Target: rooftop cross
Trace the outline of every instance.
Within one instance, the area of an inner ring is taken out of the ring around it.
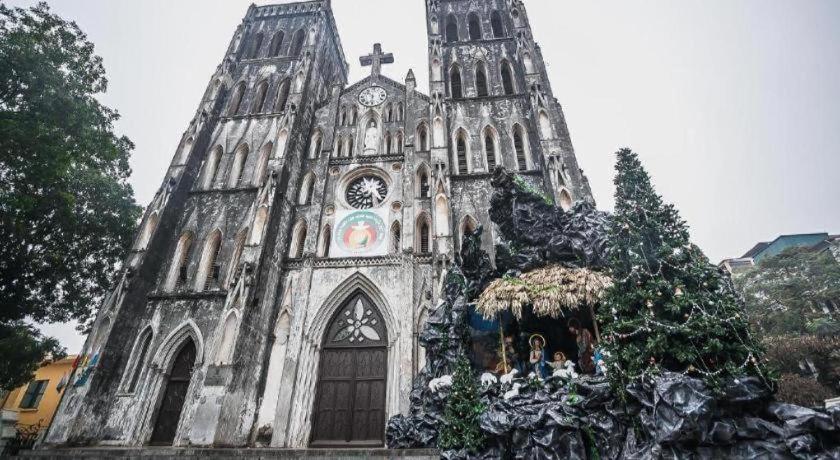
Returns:
[[[360,57],[360,62],[362,66],[372,66],[371,73],[372,76],[379,76],[382,64],[394,63],[394,58],[392,53],[382,53],[381,43],[375,43],[374,46],[373,53],[369,54],[370,55]]]

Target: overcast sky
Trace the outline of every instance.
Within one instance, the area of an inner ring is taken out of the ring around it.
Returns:
[[[788,233],[840,231],[840,0],[639,0],[591,1],[525,0],[535,37],[542,47],[554,93],[563,106],[579,162],[589,178],[600,209],[612,209],[614,151],[627,145],[639,153],[659,193],[676,205],[690,226],[693,240],[715,261],[744,253],[755,243]],[[110,86],[102,101],[122,114],[116,130],[135,141],[132,182],[138,202],[146,206],[160,185],[165,170],[211,76],[251,1],[241,0],[51,0],[54,11],[79,23],[104,59]],[[381,42],[385,51],[395,53],[396,63],[384,67],[383,73],[401,82],[409,68],[414,68],[421,90],[428,89],[427,50],[423,0],[333,0],[336,20],[351,71],[351,84],[370,71],[359,66],[358,56],[369,53],[373,42]],[[73,352],[80,348],[82,340],[65,327],[48,327]],[[34,1],[4,0],[12,6],[32,5]]]

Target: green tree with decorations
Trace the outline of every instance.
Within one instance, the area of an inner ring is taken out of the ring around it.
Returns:
[[[773,386],[761,362],[763,351],[751,334],[741,298],[734,289],[729,277],[711,263],[698,247],[690,243],[688,228],[673,205],[665,203],[655,191],[637,155],[627,148],[617,152],[615,213],[610,230],[609,265],[614,284],[606,293],[598,314],[603,332],[603,347],[609,354],[608,375],[616,388],[621,389],[636,379],[666,371],[676,372],[703,379],[714,389],[727,379],[750,375],[760,376],[768,386]]]
[[[478,452],[484,443],[484,437],[479,425],[479,418],[485,409],[479,398],[478,387],[468,360],[462,354],[457,363],[444,414],[444,422],[439,437],[438,446],[444,450],[460,450],[464,449],[471,452]]]

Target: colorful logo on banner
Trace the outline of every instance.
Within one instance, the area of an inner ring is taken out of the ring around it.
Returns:
[[[387,249],[386,240],[388,236],[386,224],[382,214],[388,211],[376,210],[357,210],[353,211],[337,211],[337,223],[334,234],[335,250],[331,255],[339,257],[366,256],[384,255]]]

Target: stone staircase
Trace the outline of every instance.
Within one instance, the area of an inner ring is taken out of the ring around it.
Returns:
[[[359,460],[363,459],[384,460],[437,460],[440,454],[435,450],[345,449],[280,449],[258,448],[208,448],[144,447],[133,448],[121,447],[90,447],[82,448],[43,449],[20,452],[19,458],[56,459],[141,459],[145,460],[172,459],[196,459],[200,458],[248,460],[277,459],[336,460]]]

